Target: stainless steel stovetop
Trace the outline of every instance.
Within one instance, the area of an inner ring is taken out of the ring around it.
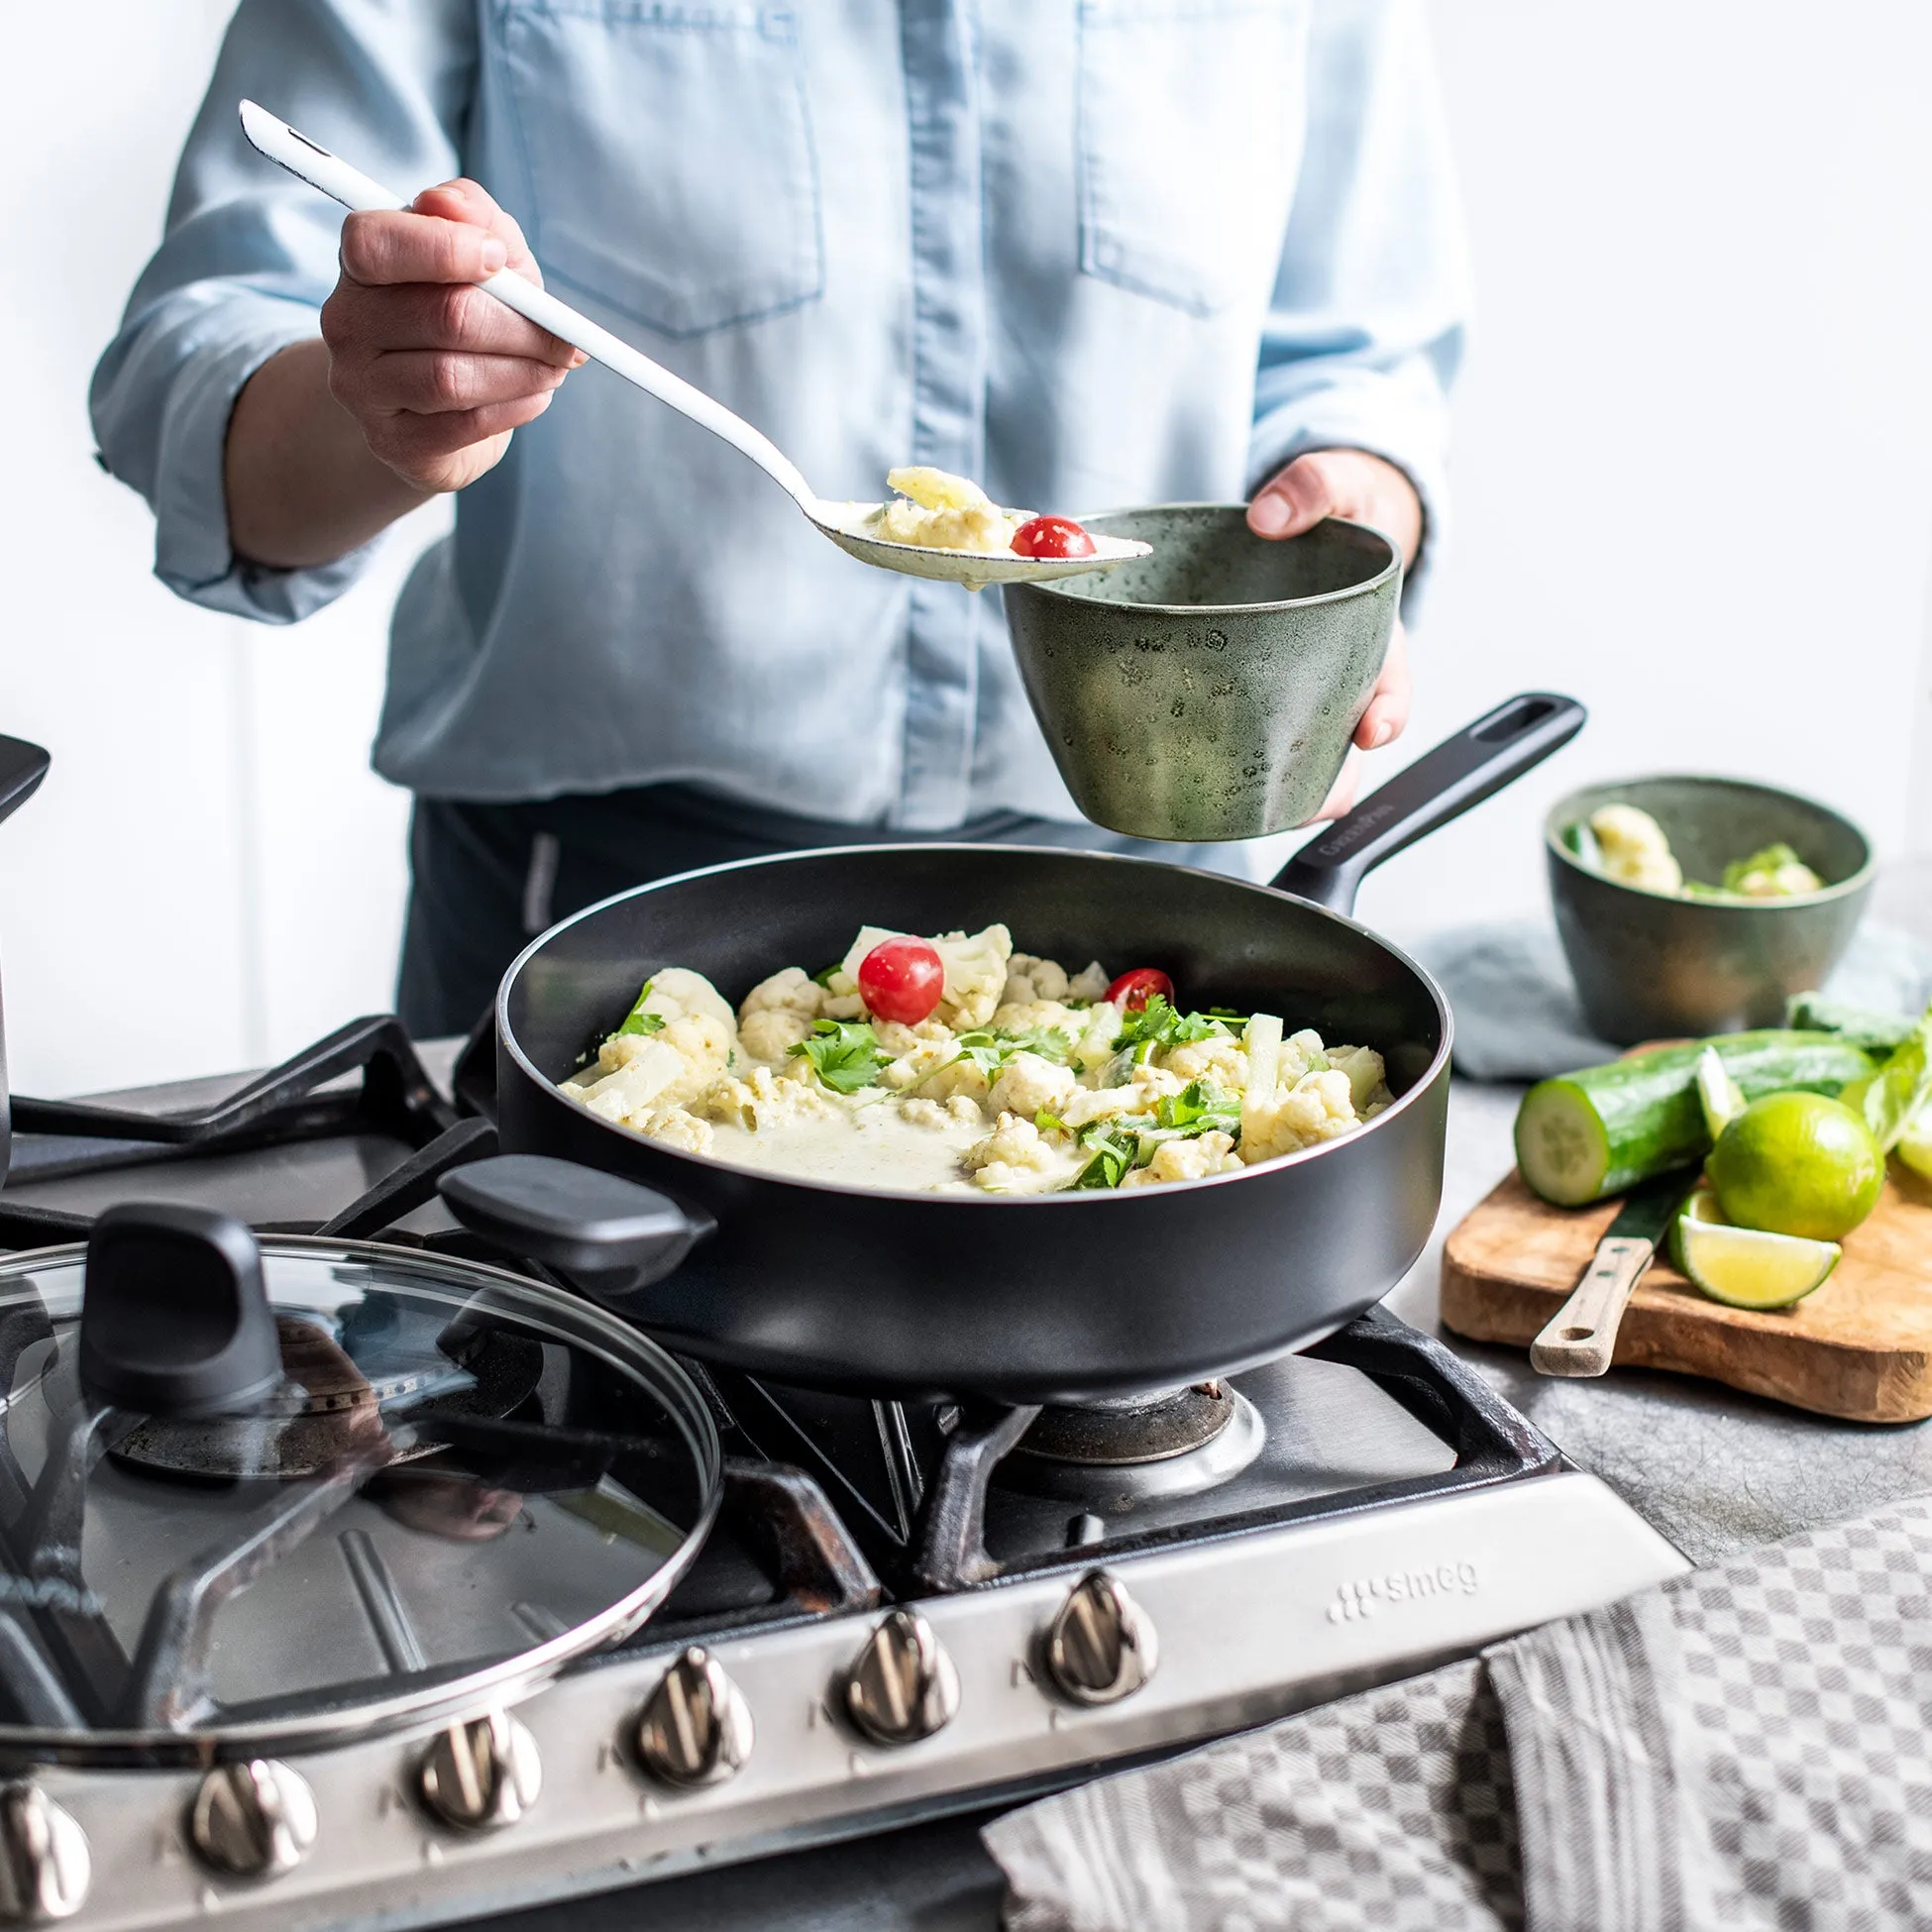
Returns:
[[[1579,1472],[1435,1342],[1373,1315],[1304,1354],[1234,1379],[1155,1461],[1091,1463],[1042,1452],[1010,1413],[904,1409],[698,1371],[728,1454],[725,1509],[698,1562],[643,1631],[506,1713],[480,1713],[470,1730],[355,1742],[241,1773],[241,1833],[272,1833],[290,1770],[314,1808],[310,1841],[269,1875],[241,1878],[209,1859],[202,1770],[19,1768],[0,1800],[0,1903],[52,1907],[103,1932],[218,1918],[244,1926],[407,1925],[459,1920],[843,1838],[1036,1792],[1273,1717],[1620,1596],[1684,1568],[1682,1557],[1598,1482]],[[132,1165],[69,1110],[26,1108],[22,1124],[69,1130],[22,1134],[0,1208],[0,1240],[17,1247],[72,1232],[18,1209],[87,1216],[132,1197],[214,1204],[266,1228],[454,1240],[430,1194],[438,1152],[475,1155],[486,1130],[384,1076],[367,1107],[340,1084],[315,1101],[275,1087],[265,1119],[224,1129],[254,1144]],[[424,1775],[472,1748],[488,1789],[467,1813],[429,1802]],[[129,1096],[136,1113],[207,1106],[235,1082]],[[50,1881],[50,1817],[64,1845],[84,1844],[85,1887]]]

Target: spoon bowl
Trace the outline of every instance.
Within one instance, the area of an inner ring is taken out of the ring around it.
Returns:
[[[794,464],[765,435],[714,399],[526,278],[503,268],[477,286],[737,449],[784,488],[813,525],[857,560],[881,569],[980,589],[992,584],[1041,583],[1114,568],[1148,551],[1147,544],[1096,537],[1096,554],[1082,559],[1034,559],[1013,554],[976,553],[902,543],[868,534],[861,526],[881,506],[819,498]],[[252,101],[243,100],[239,112],[246,138],[262,155],[349,209],[358,212],[403,212],[411,205]]]

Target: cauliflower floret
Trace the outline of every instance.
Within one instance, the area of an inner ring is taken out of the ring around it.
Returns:
[[[803,1120],[827,1117],[841,1110],[808,1081],[782,1078],[770,1068],[761,1065],[752,1068],[744,1077],[726,1076],[713,1082],[694,1110],[715,1122],[738,1126],[750,1131],[762,1131]]]
[[[1368,1047],[1339,1046],[1329,1050],[1328,1057],[1332,1069],[1347,1074],[1350,1085],[1352,1103],[1357,1114],[1365,1118],[1369,1109],[1386,1107],[1393,1098],[1385,1083],[1385,1066],[1381,1055]]]
[[[1257,1101],[1251,1094],[1243,1110],[1240,1160],[1249,1165],[1291,1153],[1351,1131],[1360,1125],[1353,1108],[1348,1074],[1333,1070],[1305,1076],[1292,1090]]]
[[[1193,1138],[1168,1140],[1159,1144],[1146,1167],[1133,1169],[1122,1180],[1122,1187],[1142,1186],[1204,1178],[1215,1173],[1238,1170],[1242,1164],[1232,1136],[1216,1129]]]
[[[1042,1109],[1057,1114],[1059,1109],[1079,1088],[1073,1071],[1031,1052],[1021,1051],[1001,1072],[991,1090],[988,1103],[995,1111],[1031,1117]]]
[[[657,1034],[612,1036],[600,1049],[596,1068],[564,1085],[565,1092],[607,1120],[620,1121],[659,1102],[659,1097],[690,1075],[690,1066],[667,1029]]]
[[[1003,1003],[1062,1002],[1067,998],[1070,982],[1066,971],[1055,961],[1021,953],[1014,953],[1008,963],[1009,978],[1003,998]]]
[[[942,1054],[938,1070],[918,1084],[920,1096],[946,1101],[956,1096],[964,1097],[981,1104],[989,1097],[990,1083],[987,1074],[969,1059],[948,1059]]]
[[[714,1132],[711,1125],[682,1108],[663,1108],[642,1116],[634,1116],[627,1124],[640,1133],[670,1146],[698,1154],[710,1154],[714,1149]]]
[[[738,1018],[741,1028],[757,1012],[766,1011],[793,1013],[811,1020],[821,1017],[824,990],[799,967],[791,966],[761,982],[746,996],[739,1010]]]
[[[1103,1001],[1112,982],[1110,977],[1098,961],[1093,961],[1080,972],[1072,976],[1065,999],[1097,1003]]]
[[[1246,1087],[1248,1076],[1248,1058],[1234,1038],[1219,1035],[1203,1040],[1183,1043],[1168,1050],[1164,1056],[1164,1066],[1184,1082],[1204,1080],[1231,1094],[1238,1094]]]
[[[1129,1112],[1141,1105],[1141,1096],[1128,1086],[1098,1090],[1079,1087],[1054,1111],[1067,1127],[1077,1129],[1099,1120],[1115,1117]]]
[[[1678,894],[1682,885],[1681,869],[1659,822],[1646,811],[1628,805],[1612,804],[1593,811],[1587,823],[1597,842],[1604,876],[1624,884],[1665,894]]]
[[[748,1012],[740,1023],[739,1041],[744,1053],[751,1059],[779,1067],[787,1060],[793,1047],[811,1035],[815,1020],[803,1012],[775,1007],[765,1007]]]
[[[641,1011],[658,1015],[669,1022],[689,1015],[708,1017],[729,1030],[735,1030],[736,1018],[728,1004],[705,977],[692,970],[678,967],[667,967],[654,973],[639,1004]]]
[[[1014,995],[1015,980],[1010,976],[1001,1004],[992,1015],[991,1025],[1007,1031],[1020,1032],[1035,1029],[1049,1029],[1065,1035],[1070,1048],[1082,1038],[1089,1024],[1086,1011],[1071,1009],[1058,1001],[1046,1000],[1021,1001]]]
[[[656,1038],[673,1048],[684,1062],[684,1070],[657,1095],[658,1105],[671,1106],[696,1100],[728,1065],[737,1041],[735,1024],[728,1019],[721,1021],[710,1012],[691,1012],[671,1020]]]
[[[977,1102],[963,1094],[942,1102],[919,1097],[909,1098],[901,1104],[902,1117],[916,1125],[937,1129],[962,1126],[985,1127],[985,1116]]]
[[[1003,1112],[990,1135],[966,1149],[961,1159],[978,1186],[991,1192],[1045,1192],[1071,1178],[1076,1164],[1057,1136],[1043,1136],[1031,1122]]]
[[[1178,1096],[1188,1083],[1171,1070],[1149,1063],[1133,1067],[1126,1090],[1129,1096],[1129,1106],[1132,1111],[1151,1111],[1160,1099]]]

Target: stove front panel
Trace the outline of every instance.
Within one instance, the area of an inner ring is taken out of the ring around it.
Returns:
[[[651,1782],[636,1766],[630,1736],[671,1653],[635,1652],[583,1667],[520,1709],[543,1760],[542,1795],[516,1825],[469,1838],[432,1824],[415,1796],[421,1742],[382,1742],[298,1761],[315,1793],[321,1824],[311,1857],[290,1875],[262,1885],[214,1879],[193,1858],[182,1825],[196,1786],[192,1774],[46,1772],[41,1782],[86,1830],[92,1849],[93,1890],[75,1925],[111,1932],[177,1925],[215,1916],[235,1928],[400,1927],[460,1918],[884,1825],[1004,1790],[1046,1789],[1113,1763],[1262,1723],[1350,1689],[1398,1677],[1538,1623],[1593,1607],[1682,1571],[1684,1559],[1593,1477],[1559,1472],[1444,1497],[1136,1556],[1109,1564],[1159,1632],[1159,1666],[1144,1687],[1112,1707],[1083,1709],[1054,1694],[1040,1675],[1041,1637],[1068,1594],[1064,1575],[995,1586],[917,1605],[958,1668],[961,1701],[952,1722],[922,1743],[891,1749],[867,1743],[839,1716],[842,1675],[879,1618],[874,1612],[721,1640],[711,1649],[747,1699],[757,1734],[744,1769],[727,1781],[688,1793]]]

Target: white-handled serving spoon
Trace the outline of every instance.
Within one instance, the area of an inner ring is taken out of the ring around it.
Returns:
[[[522,316],[569,343],[738,450],[784,488],[818,529],[856,559],[882,569],[983,589],[988,585],[1044,581],[1110,569],[1151,550],[1147,544],[1094,534],[1095,555],[1076,559],[1032,559],[1010,553],[974,553],[895,542],[869,533],[865,526],[881,505],[820,499],[795,465],[763,434],[714,399],[520,275],[504,268],[478,285]],[[260,153],[354,212],[402,211],[410,205],[252,101],[242,101],[239,114],[248,139]]]

